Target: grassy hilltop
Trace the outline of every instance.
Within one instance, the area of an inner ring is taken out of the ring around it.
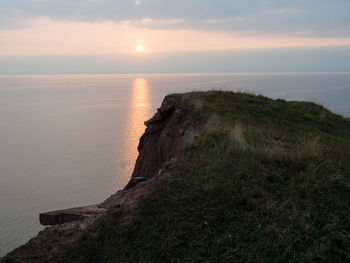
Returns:
[[[171,170],[172,175],[161,180],[152,194],[137,205],[137,218],[131,223],[118,228],[121,212],[117,209],[106,219],[101,221],[94,234],[86,234],[80,243],[67,251],[64,257],[71,262],[350,262],[350,121],[314,103],[274,100],[261,96],[239,93],[211,91],[172,95],[181,97],[184,106],[192,109],[207,122],[203,131],[193,144],[184,150],[184,160]]]

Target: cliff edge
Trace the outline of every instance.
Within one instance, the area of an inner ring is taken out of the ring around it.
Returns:
[[[160,177],[167,174],[167,169],[181,159],[183,148],[192,143],[195,137],[200,131],[202,127],[202,120],[197,116],[188,108],[184,106],[179,96],[167,96],[163,101],[162,105],[151,119],[145,122],[146,130],[140,139],[138,148],[139,154],[130,180],[123,190],[118,191],[103,202],[99,204],[48,212],[40,214],[39,219],[41,224],[48,227],[43,230],[26,244],[16,249],[7,255],[4,262],[55,262],[59,260],[60,254],[68,247],[81,238],[83,234],[95,227],[94,224],[102,218],[107,216],[110,211],[115,209],[123,211],[123,224],[127,223],[134,218],[133,211],[138,201],[149,194],[152,190],[154,185]]]
[[[249,94],[215,91],[168,95],[154,117],[144,123],[147,128],[139,143],[139,155],[130,181],[125,188],[98,205],[42,214],[41,221],[54,226],[48,227],[25,245],[11,252],[2,262],[349,262],[350,240],[349,224],[350,220],[350,121],[316,104],[308,102],[288,102]]]

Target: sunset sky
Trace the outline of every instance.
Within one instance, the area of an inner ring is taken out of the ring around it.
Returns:
[[[346,0],[259,0],[173,0],[62,0],[58,1],[42,0],[1,0],[0,5],[0,73],[118,73],[123,72],[121,61],[126,66],[130,64],[134,72],[161,72],[164,67],[170,68],[165,72],[196,72],[194,62],[192,69],[181,70],[181,64],[197,59],[205,63],[212,61],[223,66],[222,71],[264,71],[262,65],[267,63],[260,61],[279,55],[282,61],[286,58],[293,60],[295,54],[304,59],[290,66],[281,64],[280,71],[350,71],[347,65],[350,42],[350,1]],[[336,61],[324,61],[324,68],[320,68],[318,60],[312,65],[309,60],[322,55],[324,59],[337,58]],[[246,69],[239,68],[235,58],[248,62]],[[81,64],[85,66],[85,72],[69,66],[73,64],[77,67]],[[232,58],[220,63],[219,56]],[[93,65],[96,61],[101,66],[98,70]],[[115,71],[107,72],[108,67],[115,67]],[[149,64],[152,58],[159,64]],[[86,61],[90,61],[92,66],[86,65]],[[139,63],[145,68],[135,66]],[[205,72],[211,72],[209,67]]]

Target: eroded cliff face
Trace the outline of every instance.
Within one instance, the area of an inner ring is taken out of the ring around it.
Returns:
[[[5,260],[10,259],[4,262],[27,262],[31,260],[34,262],[55,262],[59,261],[60,255],[69,247],[79,240],[85,233],[94,231],[95,226],[99,220],[108,215],[109,211],[116,209],[120,209],[124,215],[123,224],[130,223],[135,216],[134,210],[138,201],[146,196],[153,191],[155,183],[163,176],[171,176],[168,168],[174,165],[182,159],[182,149],[187,145],[191,144],[195,138],[200,132],[204,122],[192,112],[189,108],[185,107],[179,96],[171,95],[166,97],[155,115],[149,120],[145,122],[146,128],[145,132],[140,139],[138,149],[139,153],[132,176],[129,182],[123,190],[117,192],[100,204],[94,206],[97,212],[85,211],[84,207],[57,211],[41,214],[41,218],[45,218],[45,222],[55,222],[56,225],[47,227],[27,243],[11,252]]]
[[[182,159],[182,152],[183,148],[192,143],[195,138],[200,132],[203,126],[203,121],[189,109],[183,105],[180,97],[172,95],[166,97],[155,115],[150,120],[145,121],[146,129],[139,142],[138,148],[139,154],[130,180],[123,190],[116,193],[98,206],[105,209],[120,206],[120,203],[130,202],[129,196],[139,196],[143,197],[146,193],[150,192],[154,183],[163,175],[167,173],[167,168]]]
[[[160,171],[165,168],[164,166],[174,158],[180,158],[179,154],[184,146],[191,143],[200,130],[201,124],[200,119],[195,117],[193,113],[182,105],[180,98],[173,96],[167,96],[155,115],[149,120],[145,122],[146,128],[145,132],[140,139],[138,149],[139,153],[133,173],[130,181],[124,189],[129,189],[134,186],[137,182],[136,178],[151,178],[159,174]]]

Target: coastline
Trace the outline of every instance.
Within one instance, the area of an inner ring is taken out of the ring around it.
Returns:
[[[229,252],[229,258],[240,260],[251,258],[269,261],[277,258],[284,262],[299,256],[300,239],[305,240],[303,254],[308,259],[325,259],[337,261],[346,259],[346,235],[342,234],[346,225],[346,214],[348,210],[347,178],[338,172],[347,173],[349,152],[346,146],[350,144],[350,121],[314,103],[273,100],[262,96],[240,93],[210,91],[167,96],[153,118],[145,122],[147,128],[138,145],[139,154],[131,180],[126,187],[98,205],[53,212],[42,215],[44,221],[61,224],[48,227],[25,245],[10,253],[2,262],[22,262],[29,259],[35,262],[103,262],[113,259],[123,262],[158,259],[168,261],[172,259],[192,260],[197,259],[223,260]],[[215,249],[216,253],[202,252],[208,247]],[[334,218],[338,218],[336,224],[331,224]],[[309,239],[316,240],[311,245]],[[283,232],[286,238],[280,239]],[[332,236],[338,230],[337,237]]]
[[[84,233],[93,227],[95,223],[105,217],[115,209],[122,210],[125,217],[123,224],[131,222],[135,216],[133,211],[139,201],[144,198],[152,192],[155,184],[164,177],[169,176],[168,170],[178,162],[181,158],[180,153],[184,147],[192,143],[195,137],[200,131],[202,127],[202,121],[182,106],[179,97],[170,95],[166,97],[160,107],[152,118],[145,122],[146,129],[140,140],[138,148],[139,154],[130,180],[123,190],[118,191],[101,203],[97,204],[40,213],[39,218],[40,223],[47,227],[39,233],[25,244],[15,249],[6,256],[6,258],[16,257],[20,261],[30,257],[36,259],[45,258],[48,260],[54,260],[59,253],[69,244],[79,240]],[[154,152],[152,148],[158,145],[161,147],[158,151]]]

